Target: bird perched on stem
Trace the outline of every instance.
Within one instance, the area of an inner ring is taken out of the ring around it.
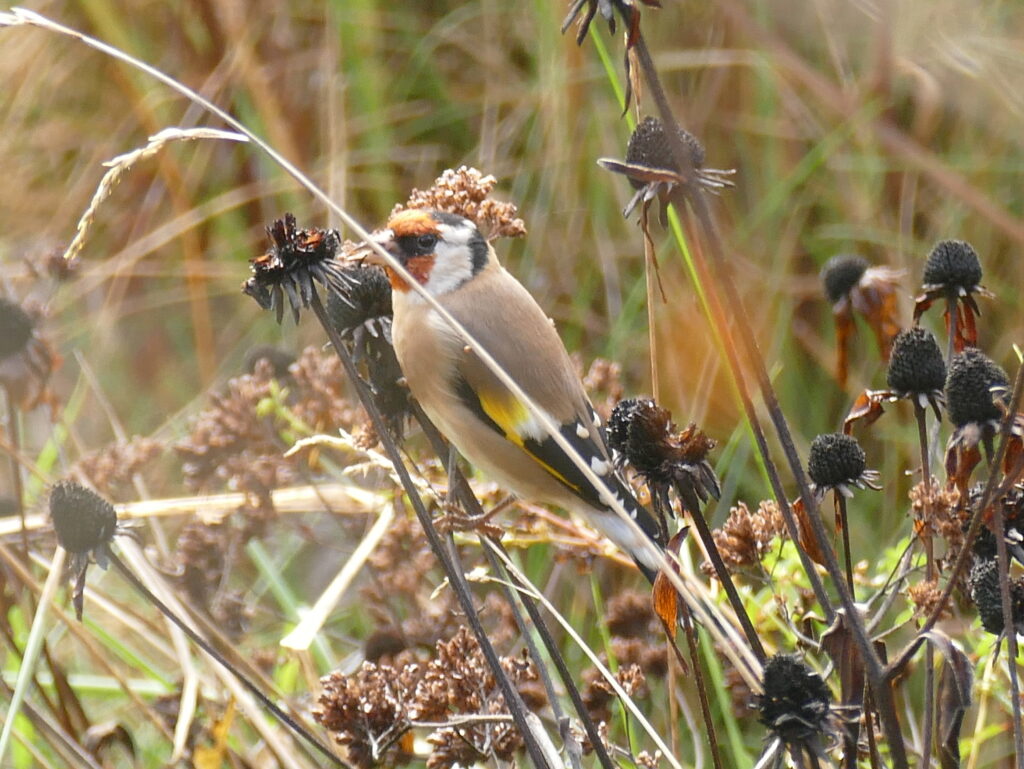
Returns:
[[[551,503],[581,515],[630,555],[651,581],[659,568],[647,539],[661,545],[658,523],[638,502],[614,466],[596,414],[551,321],[524,287],[499,264],[495,252],[471,220],[451,213],[412,208],[396,214],[374,237],[469,333],[559,427],[560,433],[608,488],[598,489],[569,457],[540,422],[463,341],[457,332],[409,285],[385,264],[393,290],[393,338],[396,354],[411,391],[429,417],[471,463],[497,482],[525,499]],[[611,508],[611,495],[643,531],[643,538]]]

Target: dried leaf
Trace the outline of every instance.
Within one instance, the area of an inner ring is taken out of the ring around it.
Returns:
[[[674,643],[679,622],[679,597],[675,588],[663,572],[659,572],[655,580],[652,591],[652,603],[655,612],[663,624],[667,635]],[[666,551],[676,555],[680,552],[682,544],[688,533],[689,527],[682,527],[671,539],[666,547]],[[679,574],[679,568],[673,559],[669,559],[672,568]]]
[[[799,545],[816,564],[825,565],[825,558],[811,527],[805,505],[801,497],[792,504],[792,508],[797,520],[799,531]]]
[[[235,711],[235,703],[232,698],[228,704],[222,718],[215,720],[210,730],[213,744],[209,746],[197,746],[194,751],[193,762],[195,769],[218,769],[224,765],[228,750],[227,741],[228,733],[233,722]]]
[[[849,340],[853,336],[855,329],[852,311],[849,302],[841,301],[834,306],[833,311],[836,326],[837,370],[836,376],[839,387],[844,389],[848,378],[848,352]]]
[[[978,445],[966,446],[961,443],[956,443],[948,448],[945,459],[945,466],[948,480],[957,488],[962,498],[967,499],[967,491],[971,475],[982,459],[981,451]]]
[[[865,389],[856,399],[844,420],[843,427],[844,434],[851,435],[856,421],[864,420],[865,427],[875,422],[884,412],[883,402],[895,400],[895,394],[888,390],[875,391]]]

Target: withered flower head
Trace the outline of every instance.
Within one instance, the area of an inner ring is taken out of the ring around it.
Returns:
[[[949,420],[960,429],[969,423],[983,424],[998,421],[1002,413],[997,401],[1006,402],[1009,380],[1005,371],[977,348],[968,348],[952,358],[945,384],[945,393]]]
[[[837,345],[837,381],[844,388],[848,374],[848,343],[855,333],[854,315],[858,313],[871,328],[883,360],[888,360],[893,341],[900,328],[898,299],[899,279],[903,272],[883,265],[870,266],[864,258],[856,255],[841,254],[831,258],[822,269],[820,275],[826,297],[831,305],[836,325]]]
[[[947,307],[946,318],[947,329],[953,333],[954,349],[958,351],[977,345],[976,317],[981,314],[974,295],[992,297],[991,292],[981,285],[982,270],[977,253],[968,242],[957,240],[945,240],[936,244],[927,258],[923,274],[922,293],[915,299],[914,322],[937,300],[945,299]]]
[[[389,318],[392,314],[391,286],[383,270],[378,266],[360,265],[344,269],[347,285],[341,294],[329,294],[327,303],[328,315],[333,326],[342,334],[349,333],[366,323],[373,323],[383,318]]]
[[[692,170],[696,182],[702,187],[714,192],[734,185],[727,177],[735,170],[709,169],[702,168],[706,157],[704,147],[692,134],[680,128],[678,135],[693,169],[681,169],[677,163],[663,123],[650,115],[641,121],[632,134],[628,143],[625,161],[608,158],[600,158],[597,163],[607,170],[625,175],[633,188],[637,191],[622,212],[627,218],[639,202],[643,201],[645,206],[657,197],[661,203],[660,218],[662,224],[666,224],[667,208],[671,193],[678,186],[686,186],[687,174]]]
[[[944,358],[937,341],[932,333],[921,327],[914,327],[896,334],[887,371],[887,385],[900,397],[914,398],[923,409],[929,402],[938,416],[946,378],[946,368]]]
[[[35,323],[31,316],[18,304],[8,299],[0,297],[0,328],[4,329],[4,333],[0,335],[0,359],[4,359],[21,352],[26,346],[33,335]]]
[[[40,401],[53,400],[47,386],[50,376],[61,360],[37,333],[36,319],[19,304],[0,296],[0,371],[0,387],[5,388],[13,402],[23,409],[34,408]]]
[[[825,733],[828,729],[831,696],[827,686],[819,675],[813,671],[795,655],[777,654],[767,660],[763,675],[763,693],[757,697],[760,722],[786,743],[800,742]]]
[[[977,252],[969,243],[959,240],[944,240],[935,245],[927,258],[923,275],[923,283],[926,291],[933,288],[940,288],[946,292],[961,296],[976,290],[982,278],[982,270]]]
[[[671,509],[667,496],[670,487],[675,489],[688,509],[694,514],[698,513],[700,503],[711,497],[718,498],[720,493],[719,482],[706,456],[716,444],[692,423],[684,431],[677,433],[669,411],[659,406],[652,399],[627,399],[617,404],[609,420],[608,441],[620,465],[628,462],[650,486],[655,504],[664,513]]]
[[[269,252],[249,261],[253,275],[243,283],[242,291],[251,296],[265,309],[274,309],[278,323],[282,321],[286,298],[297,324],[301,307],[309,307],[315,296],[319,300],[315,283],[320,283],[330,294],[344,291],[346,284],[342,265],[335,257],[340,245],[340,238],[336,230],[298,229],[294,215],[287,213],[283,219],[276,220],[267,230],[272,243]]]
[[[818,494],[823,494],[831,488],[846,497],[853,496],[850,487],[879,489],[877,482],[879,478],[878,472],[866,469],[866,455],[854,437],[840,433],[820,434],[813,440],[810,450],[808,464],[808,473]]]
[[[51,517],[58,542],[71,556],[69,571],[77,577],[73,597],[77,618],[81,620],[84,601],[84,589],[86,570],[91,557],[101,567],[106,568],[106,548],[117,531],[117,515],[112,505],[94,492],[73,481],[59,481],[52,489],[49,502]]]
[[[266,361],[269,365],[272,376],[277,379],[289,377],[289,367],[296,361],[296,357],[291,351],[271,345],[257,345],[249,350],[245,356],[244,369],[246,373],[252,375],[256,374],[257,367],[260,361]]]
[[[829,259],[822,269],[820,275],[824,288],[826,296],[831,304],[836,304],[839,300],[848,295],[857,285],[869,267],[868,261],[862,256],[850,254],[839,254]]]
[[[968,583],[972,599],[976,605],[983,627],[987,632],[1001,636],[1005,630],[1005,620],[1002,608],[999,580],[998,562],[994,559],[976,559],[969,574]],[[1010,602],[1014,628],[1018,634],[1024,633],[1024,579],[1010,579]]]
[[[633,32],[639,20],[639,10],[632,0],[573,0],[569,11],[560,28],[563,34],[573,22],[586,5],[586,10],[580,20],[576,40],[577,44],[581,44],[586,37],[591,23],[598,11],[608,24],[610,31],[614,34],[616,27],[616,22],[614,14],[617,11]],[[645,5],[655,7],[661,7],[660,0],[639,0]]]

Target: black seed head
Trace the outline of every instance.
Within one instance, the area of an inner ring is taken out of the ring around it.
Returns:
[[[976,604],[983,627],[987,632],[997,635],[1001,634],[1005,627],[999,583],[998,562],[993,559],[976,559],[968,577],[968,585],[972,599]],[[1024,620],[1024,581],[1011,579],[1009,587],[1011,611],[1014,627],[1019,627]]]
[[[900,393],[926,393],[943,390],[946,378],[946,368],[942,352],[933,334],[920,326],[899,332],[894,340],[887,374],[887,384],[891,389]]]
[[[796,656],[780,654],[769,658],[765,665],[763,676],[763,694],[758,697],[759,721],[787,742],[804,740],[823,732],[826,728],[831,698],[828,688],[820,676],[814,672]]]
[[[86,553],[110,541],[117,528],[117,515],[112,505],[94,492],[72,481],[60,481],[53,487],[50,497],[50,513],[58,541],[64,549],[73,554]]]
[[[272,345],[258,345],[250,350],[246,355],[245,362],[245,371],[250,374],[255,373],[256,366],[260,360],[265,360],[270,364],[273,377],[280,379],[289,376],[289,368],[296,360],[296,356],[289,351]]]
[[[959,291],[961,289],[968,292],[977,287],[982,278],[982,270],[977,253],[969,243],[958,240],[945,240],[936,244],[927,258],[922,281],[926,285],[939,285],[951,290]]]
[[[621,400],[614,407],[609,418],[607,426],[606,437],[609,447],[620,453],[625,454],[629,437],[630,426],[639,411],[655,405],[653,401],[649,399],[630,398]]]
[[[647,116],[635,129],[627,145],[626,162],[653,169],[667,170],[679,173],[680,171],[676,162],[662,122],[655,117]],[[683,129],[679,129],[679,137],[688,154],[694,168],[702,168],[706,158],[704,148],[695,137]],[[636,188],[643,186],[643,181],[630,178],[630,183]]]
[[[383,270],[379,267],[366,265],[344,269],[347,286],[341,294],[328,296],[327,309],[331,323],[340,334],[360,326],[367,321],[392,315],[391,286]]]
[[[21,352],[26,346],[32,335],[35,323],[29,314],[18,304],[0,296],[0,360]]]
[[[818,435],[813,441],[809,451],[808,472],[813,482],[820,488],[829,488],[842,484],[855,482],[866,471],[866,455],[853,436],[838,433]]]
[[[869,265],[866,259],[858,255],[840,254],[829,259],[821,270],[820,275],[824,288],[826,297],[831,304],[835,304],[850,292],[856,286],[867,269]]]
[[[955,426],[960,427],[973,422],[981,423],[1001,418],[1001,412],[995,400],[1006,401],[1007,391],[993,393],[992,388],[1008,388],[1009,382],[1006,372],[983,353],[975,348],[968,348],[954,356],[950,364],[945,384],[947,412],[950,420]]]
[[[268,252],[250,261],[251,276],[242,286],[243,292],[253,297],[262,308],[275,310],[278,323],[282,319],[285,305],[289,305],[297,323],[301,307],[308,307],[317,291],[316,284],[321,284],[331,293],[343,291],[346,286],[341,264],[335,257],[340,245],[340,238],[336,230],[298,229],[295,217],[289,213],[282,219],[276,220],[266,230],[273,244]]]

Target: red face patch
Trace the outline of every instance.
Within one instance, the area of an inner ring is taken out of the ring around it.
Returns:
[[[407,260],[404,266],[408,271],[421,285],[425,285],[428,280],[435,261],[435,255],[413,257]],[[386,272],[393,290],[407,292],[410,288],[407,283],[390,268],[385,266]]]

